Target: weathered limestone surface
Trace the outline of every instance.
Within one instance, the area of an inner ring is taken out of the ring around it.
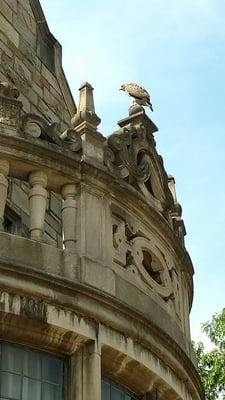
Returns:
[[[187,400],[204,399],[190,340],[189,317],[193,296],[193,267],[184,242],[185,230],[181,207],[176,198],[175,179],[166,173],[161,156],[157,152],[154,134],[158,129],[141,106],[132,106],[127,117],[118,122],[119,128],[106,138],[97,130],[100,120],[95,111],[92,85],[86,82],[80,88],[80,102],[76,109],[61,67],[60,46],[49,32],[46,23],[38,24],[44,17],[38,0],[0,0],[0,220],[0,339],[10,341],[68,357],[68,371],[69,377],[68,398],[76,400],[101,399],[101,377],[105,376],[126,387],[146,400],[148,394],[157,389],[161,400]]]

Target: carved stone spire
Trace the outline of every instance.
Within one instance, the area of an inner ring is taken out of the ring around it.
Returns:
[[[84,82],[79,89],[80,93],[79,103],[77,112],[71,121],[74,130],[79,134],[82,139],[82,159],[97,162],[103,165],[104,151],[103,144],[105,140],[104,136],[97,130],[98,125],[100,124],[101,120],[95,112],[93,92],[93,88],[88,82]]]
[[[80,96],[78,110],[74,117],[73,117],[71,121],[72,125],[76,130],[77,131],[82,133],[87,128],[91,129],[92,130],[96,130],[98,125],[100,124],[101,120],[97,115],[95,112],[93,93],[93,88],[88,82],[84,82],[79,89],[80,91]]]

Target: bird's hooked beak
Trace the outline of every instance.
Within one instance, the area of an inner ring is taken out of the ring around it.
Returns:
[[[124,89],[123,85],[118,89],[124,91]]]

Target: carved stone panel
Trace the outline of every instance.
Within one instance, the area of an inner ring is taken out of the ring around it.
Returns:
[[[148,237],[140,230],[136,230],[123,219],[116,215],[112,215],[112,229],[114,253],[113,258],[114,264],[134,273],[136,272],[141,280],[143,282],[163,299],[166,300],[174,298],[174,294],[171,271],[172,267],[171,262],[167,259],[165,254],[158,246],[155,241]]]

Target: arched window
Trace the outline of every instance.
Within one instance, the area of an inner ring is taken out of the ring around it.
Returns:
[[[64,391],[64,370],[65,366],[63,360],[54,356],[25,348],[9,344],[1,343],[0,346],[0,399],[3,400],[57,400],[62,400]]]

